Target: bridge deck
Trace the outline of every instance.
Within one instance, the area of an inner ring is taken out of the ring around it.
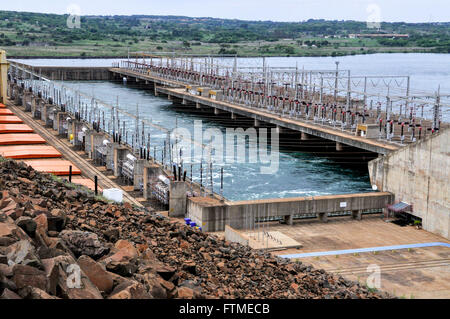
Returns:
[[[369,139],[358,136],[352,133],[301,120],[284,117],[265,111],[259,108],[238,105],[205,97],[194,95],[184,89],[185,83],[170,80],[155,76],[127,70],[115,68],[111,68],[110,71],[124,76],[130,76],[142,80],[153,82],[167,87],[157,87],[156,91],[160,93],[168,95],[196,103],[258,120],[305,133],[369,151],[381,154],[387,154],[402,147],[393,143],[387,143],[373,139]]]

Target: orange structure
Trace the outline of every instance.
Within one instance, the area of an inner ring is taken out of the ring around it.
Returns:
[[[92,190],[95,190],[95,182],[90,179],[84,178],[80,176],[81,177],[76,177],[72,178],[72,183],[79,185],[84,186]],[[104,190],[102,188],[98,186],[98,191],[101,192]]]
[[[23,162],[32,167],[36,170],[40,172],[49,173],[59,176],[64,176],[69,175],[70,170],[70,166],[72,166],[72,175],[81,175],[81,170],[69,161],[61,159],[38,159],[36,160],[26,160]]]
[[[46,145],[29,145],[25,146],[21,145],[9,145],[7,146],[0,146],[0,155],[5,158],[16,159],[26,159],[49,158],[59,158],[63,155],[53,147]]]
[[[62,154],[52,146],[46,145],[46,140],[37,134],[33,134],[34,130],[26,124],[3,104],[0,102],[0,156],[11,159],[20,160],[34,169],[40,172],[63,176],[67,179],[71,171],[73,176],[72,182],[86,187],[95,191],[95,183],[91,180],[81,176],[81,170],[71,162],[66,160],[62,159]],[[98,187],[99,192],[103,190]]]
[[[16,116],[1,116],[0,114],[0,124],[20,124],[24,122],[18,117]]]
[[[14,115],[14,113],[10,110],[6,108],[0,108],[0,116],[7,116]]]
[[[7,133],[9,134],[0,134],[0,145],[18,145],[39,144],[45,144],[46,140],[41,137],[40,135],[36,134],[21,133],[17,134],[11,133]]]
[[[0,124],[0,134],[11,133],[33,133],[34,131],[32,128],[25,124]]]

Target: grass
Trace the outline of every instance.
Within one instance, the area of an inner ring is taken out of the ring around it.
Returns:
[[[101,201],[109,204],[113,204],[116,202],[107,199],[107,198],[101,195],[97,195],[94,197],[96,201]]]
[[[366,288],[369,292],[374,293],[378,292],[378,289],[376,288],[370,287],[366,282]]]
[[[223,47],[226,50],[235,50],[238,56],[303,56],[307,57],[318,56],[339,56],[363,54],[386,53],[397,53],[428,52],[433,48],[397,47],[384,47],[379,45],[375,40],[367,39],[359,43],[357,39],[331,39],[329,42],[334,44],[329,46],[317,48],[309,47],[302,47],[294,41],[281,40],[274,42],[267,42],[263,41],[255,42],[242,42],[234,44],[229,44],[224,47],[219,44],[211,43],[204,43],[187,48],[183,46],[182,41],[166,41],[167,43],[146,40],[130,45],[109,40],[98,41],[82,40],[69,44],[63,44],[55,46],[3,46],[2,49],[6,50],[9,56],[23,56],[38,57],[42,56],[61,57],[120,57],[127,56],[129,52],[141,51],[164,52],[174,52],[198,55],[218,54]]]

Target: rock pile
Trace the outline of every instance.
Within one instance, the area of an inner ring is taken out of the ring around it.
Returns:
[[[358,284],[300,263],[292,263],[252,249],[205,234],[154,213],[133,207],[129,204],[112,204],[96,199],[91,192],[59,181],[46,174],[41,174],[19,162],[7,161],[0,163],[0,299],[43,299],[72,298],[91,299],[204,298],[381,298],[390,296],[369,291]]]

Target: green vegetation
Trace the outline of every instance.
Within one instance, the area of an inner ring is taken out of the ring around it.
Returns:
[[[7,50],[10,56],[124,56],[130,51],[174,51],[198,54],[225,54],[247,56],[336,56],[385,52],[431,52],[450,53],[450,23],[381,23],[382,33],[409,34],[409,38],[349,38],[349,34],[374,33],[378,32],[366,28],[366,23],[354,21],[339,21],[309,20],[305,22],[292,23],[263,21],[249,21],[171,16],[89,16],[81,17],[81,27],[72,29],[67,26],[68,15],[63,15],[0,11],[0,47]]]
[[[377,293],[378,291],[378,289],[373,287],[370,287],[366,282],[366,286],[365,284],[367,290],[372,293]]]

